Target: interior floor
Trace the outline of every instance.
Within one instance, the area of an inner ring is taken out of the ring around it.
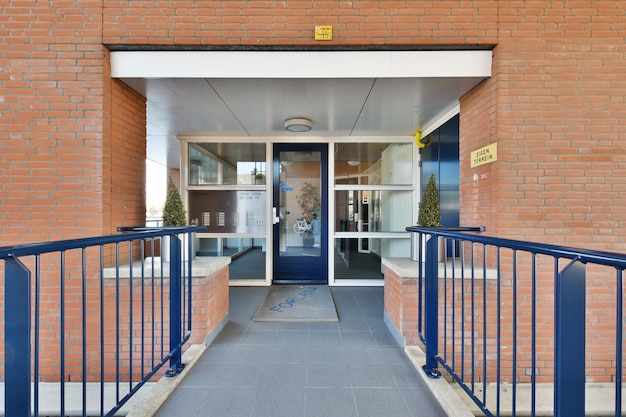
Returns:
[[[379,257],[370,253],[360,253],[356,251],[350,251],[349,256],[343,257],[337,252],[335,254],[334,270],[336,279],[383,279],[383,275],[381,271],[381,262]],[[253,279],[264,279],[266,264],[266,253],[260,248],[254,248],[233,258],[230,265],[230,280]]]

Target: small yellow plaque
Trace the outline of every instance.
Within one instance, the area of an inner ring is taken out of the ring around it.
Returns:
[[[490,163],[497,161],[497,143],[493,143],[493,144],[483,147],[471,152],[470,161],[470,168]]]
[[[332,30],[332,26],[315,26],[315,40],[324,41],[328,41],[332,40],[333,35]]]

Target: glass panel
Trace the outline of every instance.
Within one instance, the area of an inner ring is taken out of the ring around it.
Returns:
[[[334,269],[335,279],[383,279],[383,275],[381,261],[381,256],[408,257],[410,253],[410,239],[376,238],[335,238],[335,252]]]
[[[335,171],[334,176],[336,184],[344,184],[348,183],[363,184],[408,185],[413,183],[413,144],[363,143],[338,143],[335,149]]]
[[[259,238],[206,238],[200,237],[198,240],[197,256],[231,256],[231,262],[229,269],[230,279],[264,279],[266,267],[266,240]]]
[[[380,240],[378,239],[352,239],[335,239],[335,246],[336,250],[334,267],[335,275],[335,279],[383,279],[383,276],[380,256],[364,248],[364,242],[366,247],[370,240]]]
[[[340,232],[348,231],[353,232],[357,231],[394,232],[405,231],[406,227],[411,225],[413,205],[412,199],[413,191],[381,191],[349,190],[337,190],[335,194],[336,215],[335,220],[335,231]]]
[[[207,233],[256,233],[260,234],[266,232],[266,191],[206,190],[190,190],[189,195],[189,217],[193,223],[207,227]]]
[[[321,222],[325,219],[321,219],[321,156],[319,152],[307,152],[283,151],[279,153],[280,167],[279,207],[280,223],[280,256],[320,256]]]
[[[215,159],[212,158],[208,155],[203,153],[194,146],[190,146],[189,151],[189,174],[188,176],[190,185],[211,184],[217,184],[219,180],[220,163]]]
[[[261,185],[266,183],[266,158],[265,145],[260,143],[194,143],[189,145],[189,185],[219,184],[228,185]]]
[[[197,235],[197,256],[227,256],[231,258],[230,271],[230,279],[251,279],[264,280],[266,276],[266,238],[239,237],[243,234],[263,236],[269,231],[266,223],[267,207],[267,192],[265,187],[256,187],[266,184],[266,145],[261,143],[190,143],[188,149],[188,184],[193,187],[187,191],[189,216],[191,221],[206,227],[210,237],[203,233]]]
[[[437,179],[440,195],[442,225],[450,227],[459,226],[459,210],[460,205],[459,194],[460,185],[459,140],[459,116],[457,115],[429,135],[424,140],[430,144],[421,150],[421,189],[424,189],[432,173],[434,173]]]

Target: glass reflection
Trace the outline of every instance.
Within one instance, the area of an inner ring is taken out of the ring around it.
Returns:
[[[336,184],[344,184],[349,183],[374,185],[378,184],[391,185],[411,185],[413,180],[413,151],[412,144],[404,143],[338,143],[335,149],[335,169],[334,176]]]
[[[279,194],[280,206],[279,213],[281,226],[279,236],[280,256],[300,256],[319,257],[321,252],[321,201],[320,152],[306,152],[288,151],[279,153],[280,167],[280,181]]]
[[[262,185],[266,183],[266,164],[265,147],[261,144],[249,144],[243,143],[226,144],[204,143],[191,143],[189,147],[188,181],[190,185],[207,185],[211,184],[230,185]]]

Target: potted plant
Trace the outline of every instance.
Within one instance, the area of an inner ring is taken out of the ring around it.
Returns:
[[[301,193],[296,197],[302,213],[302,218],[295,222],[298,226],[298,230],[303,239],[303,246],[314,246],[313,225],[313,221],[319,221],[318,217],[321,201],[318,187],[308,182],[305,182],[301,189]]]
[[[163,226],[183,226],[187,225],[187,215],[179,192],[171,177],[168,177],[167,191],[165,204],[163,210]]]
[[[441,227],[440,203],[435,174],[432,173],[425,189],[422,199],[419,204],[418,221],[418,225],[424,227]]]
[[[442,227],[439,197],[437,186],[436,178],[434,173],[432,173],[426,186],[421,200],[419,204],[418,219],[418,225],[422,227]],[[426,242],[429,238],[429,235],[423,234],[422,247],[422,261],[425,261],[425,252]],[[439,261],[443,260],[443,239],[440,239],[439,246]],[[412,251],[412,256],[417,257],[416,251]]]
[[[171,177],[168,177],[167,191],[165,204],[163,209],[162,222],[163,226],[187,226],[187,215],[178,189],[174,183]],[[165,262],[169,262],[170,258],[169,248],[170,244],[170,236],[164,236],[162,240],[161,255]],[[187,258],[187,253],[186,246],[187,241],[186,236],[183,236],[183,260]]]

